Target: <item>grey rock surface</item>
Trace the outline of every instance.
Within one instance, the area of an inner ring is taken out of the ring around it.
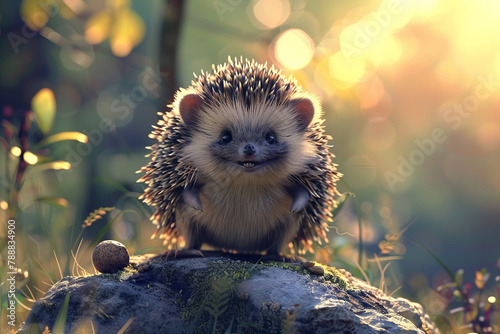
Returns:
[[[66,277],[54,285],[43,298],[37,301],[19,332],[26,333],[41,333],[47,325],[51,331],[56,325],[56,319],[63,318],[64,333],[117,333],[121,331],[125,333],[205,333],[209,332],[230,333],[440,333],[420,305],[401,298],[393,298],[342,270],[326,269],[325,275],[311,275],[302,265],[273,263],[256,264],[236,256],[180,259],[169,261],[150,261],[150,256],[131,258],[133,266],[116,274],[95,275],[86,277]],[[63,307],[68,294],[67,311]]]

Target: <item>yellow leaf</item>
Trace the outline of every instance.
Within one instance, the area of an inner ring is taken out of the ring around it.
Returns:
[[[74,1],[68,2],[63,3],[63,1],[59,2],[60,6],[59,9],[59,13],[61,17],[68,21],[72,19],[76,16],[79,16],[76,14],[82,14],[83,9],[84,5],[83,6],[81,2]],[[67,6],[70,4],[71,8]]]
[[[41,131],[46,134],[51,130],[56,113],[56,103],[54,94],[52,90],[48,88],[43,88],[34,96],[31,102],[31,107],[36,116],[38,125]]]
[[[74,131],[71,131],[67,132],[63,132],[55,134],[45,138],[41,142],[37,144],[34,150],[36,151],[38,149],[44,146],[57,142],[67,140],[74,140],[83,143],[87,143],[88,139],[88,138],[85,134],[78,132]]]
[[[40,197],[35,200],[38,201],[43,202],[47,204],[61,206],[61,207],[66,208],[69,206],[69,202],[66,199],[58,197]]]
[[[45,163],[41,165],[40,164],[39,170],[51,170],[49,169],[56,170],[68,170],[71,168],[71,164],[69,162],[63,161],[54,161],[52,162]]]
[[[109,35],[112,22],[112,14],[108,11],[104,10],[94,15],[87,21],[85,29],[85,38],[88,43],[93,44],[98,44],[105,40]]]
[[[378,246],[379,246],[380,249],[382,254],[388,254],[392,252],[395,248],[393,244],[386,241],[381,241]]]
[[[484,288],[484,284],[483,275],[481,272],[477,271],[476,270],[476,274],[475,283],[478,289],[482,289]]]
[[[112,27],[110,38],[112,53],[119,57],[125,57],[131,52],[133,48],[141,42],[145,34],[145,26],[144,22],[140,16],[130,9],[125,7],[117,12],[115,21]]]
[[[46,11],[41,6],[45,1],[33,0],[23,0],[20,10],[22,19],[31,30],[35,30],[37,31],[43,28],[47,24],[49,17]]]
[[[130,5],[130,0],[111,0],[107,2],[108,7],[109,7],[116,11],[121,9],[124,7],[129,7]]]

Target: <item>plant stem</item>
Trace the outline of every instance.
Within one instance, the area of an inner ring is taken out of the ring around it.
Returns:
[[[9,197],[8,216],[8,220],[14,220],[19,210],[19,193],[21,189],[24,174],[28,164],[24,159],[24,154],[29,148],[29,144],[27,139],[29,131],[31,124],[31,111],[28,111],[22,116],[19,134],[19,138],[21,149],[21,151],[17,168],[14,181],[14,185],[12,189]]]

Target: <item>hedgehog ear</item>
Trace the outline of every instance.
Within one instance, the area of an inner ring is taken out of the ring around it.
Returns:
[[[299,121],[301,131],[305,130],[309,125],[313,119],[315,114],[314,105],[310,99],[306,98],[299,98],[291,101],[291,108],[295,111],[297,120]]]
[[[195,94],[188,94],[183,97],[179,103],[179,111],[182,119],[187,126],[193,126],[197,122],[203,100],[199,95]]]

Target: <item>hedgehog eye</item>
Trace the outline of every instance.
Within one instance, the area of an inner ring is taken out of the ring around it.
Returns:
[[[267,133],[265,139],[267,143],[271,144],[275,144],[277,142],[276,137],[273,131],[271,131]]]
[[[230,131],[227,130],[223,132],[220,139],[221,143],[226,144],[232,141],[232,135]]]

